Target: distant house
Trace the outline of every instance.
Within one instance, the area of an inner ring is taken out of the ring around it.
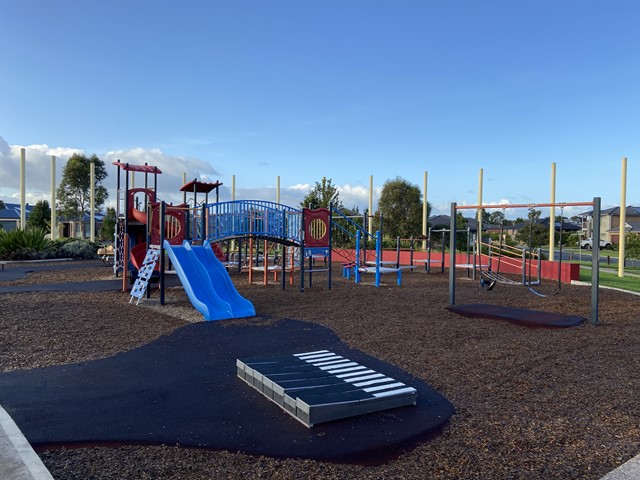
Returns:
[[[0,224],[5,231],[13,230],[20,227],[20,204],[4,202],[5,208],[0,211]],[[63,217],[58,217],[58,237],[73,238],[82,238],[82,222],[75,220],[67,220]],[[95,215],[95,233],[97,238],[101,228],[104,214],[99,213]],[[85,213],[84,220],[84,238],[90,238],[90,216]],[[32,205],[26,204],[25,208],[26,212],[27,221],[33,208]]]
[[[0,224],[5,231],[13,230],[20,227],[20,212],[21,214],[20,204],[10,203],[4,202],[5,208],[0,211]],[[26,213],[27,220],[29,216],[33,207],[27,203],[25,207]]]
[[[600,239],[610,242],[612,244],[619,244],[619,239],[620,217],[621,207],[613,207],[601,211],[600,220]],[[640,207],[634,206],[627,206],[625,212],[625,224],[624,229],[626,233],[640,234]],[[593,210],[579,214],[585,220],[581,233],[584,238],[592,238],[593,214]]]

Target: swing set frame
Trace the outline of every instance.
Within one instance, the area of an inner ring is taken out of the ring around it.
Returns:
[[[459,210],[485,210],[525,208],[532,209],[543,207],[559,207],[563,209],[571,206],[592,207],[593,211],[592,215],[593,219],[593,238],[600,238],[600,223],[601,201],[601,197],[594,197],[593,201],[589,202],[564,202],[521,204],[497,204],[475,205],[458,205],[452,201],[450,218],[451,220],[450,229],[451,233],[450,237],[449,300],[449,305],[455,305],[456,277],[456,257],[455,253],[456,223],[456,216]],[[599,242],[594,242],[592,253],[591,303],[590,323],[593,325],[598,325],[599,285],[599,261],[600,251]],[[477,238],[478,244],[478,251],[480,251],[480,244],[482,236],[482,232],[478,232]]]

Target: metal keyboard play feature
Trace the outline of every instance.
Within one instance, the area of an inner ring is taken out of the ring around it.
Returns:
[[[304,424],[308,427],[320,423],[407,405],[415,405],[417,397],[416,389],[396,380],[327,350],[321,350],[284,356],[237,359],[237,376],[243,380]]]

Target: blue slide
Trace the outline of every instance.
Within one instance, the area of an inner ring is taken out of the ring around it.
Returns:
[[[201,246],[193,246],[185,240],[182,246],[173,246],[165,240],[164,247],[195,309],[204,315],[204,320],[217,320],[255,316],[254,305],[238,293],[222,263],[216,258],[208,241]]]

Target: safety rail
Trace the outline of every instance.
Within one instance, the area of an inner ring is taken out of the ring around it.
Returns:
[[[248,237],[265,238],[277,242],[290,245],[300,245],[302,240],[302,211],[288,206],[272,202],[257,200],[233,201],[206,204],[193,221],[202,225],[202,214],[204,214],[204,222],[207,240],[211,242],[217,242],[228,239]]]

